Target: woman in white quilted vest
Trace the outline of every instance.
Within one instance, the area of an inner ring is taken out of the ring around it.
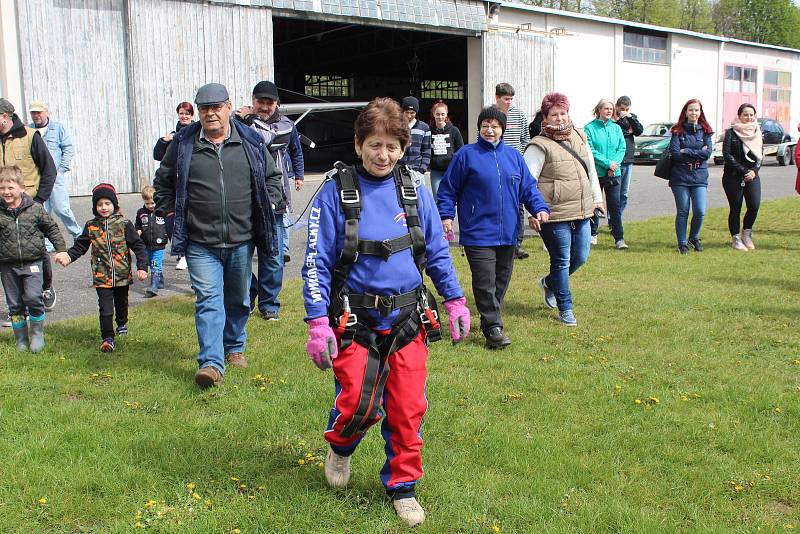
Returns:
[[[569,327],[577,325],[569,283],[569,277],[588,260],[590,245],[590,219],[596,210],[604,212],[603,198],[595,168],[592,154],[583,132],[574,128],[569,115],[569,102],[566,96],[560,93],[549,93],[543,98],[541,109],[543,120],[541,134],[532,139],[524,153],[524,158],[531,172],[538,180],[538,188],[551,211],[549,222],[541,224],[540,234],[550,256],[550,273],[539,281],[545,305],[551,309],[558,309],[560,322]]]

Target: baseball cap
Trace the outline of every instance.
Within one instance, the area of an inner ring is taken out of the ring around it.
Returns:
[[[5,99],[0,97],[0,114],[11,114],[15,113],[15,109],[13,105],[9,101]]]
[[[43,111],[48,108],[47,102],[40,100],[35,100],[30,103],[28,110],[30,112],[39,112]]]
[[[216,104],[228,101],[229,97],[228,91],[224,85],[217,83],[209,83],[199,88],[195,98],[195,102],[198,106]]]
[[[256,98],[266,98],[277,101],[279,99],[277,86],[273,82],[269,81],[261,81],[256,84],[253,90],[253,96]]]

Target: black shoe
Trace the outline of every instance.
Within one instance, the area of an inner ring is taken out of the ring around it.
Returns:
[[[505,335],[500,327],[492,327],[486,334],[486,347],[493,350],[503,349],[511,344],[511,340]]]
[[[116,334],[120,336],[123,336],[128,335],[129,331],[128,330],[127,325],[118,325],[116,329]]]
[[[681,244],[678,246],[678,250],[680,254],[687,254],[689,253],[689,249],[687,245],[685,244]]]
[[[693,240],[689,240],[689,244],[693,247],[696,252],[702,252],[704,251],[704,247],[702,245],[700,241],[700,239],[695,239]]]
[[[262,319],[269,321],[275,321],[279,320],[279,312],[277,311],[272,311],[269,310],[261,312],[261,315]]]
[[[521,247],[517,247],[516,249],[515,247],[514,255],[515,259],[525,259],[529,257],[529,253],[526,251]]]
[[[49,287],[51,288],[44,289],[42,294],[43,302],[44,307],[45,311],[52,311],[54,308],[57,300],[57,296],[56,291],[53,287]]]

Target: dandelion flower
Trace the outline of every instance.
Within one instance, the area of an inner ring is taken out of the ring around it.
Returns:
[[[234,481],[238,481],[240,480],[239,478],[235,476],[231,476],[230,479],[230,480]]]
[[[304,465],[306,463],[304,459],[299,459],[298,462],[299,465]]]
[[[47,499],[43,497],[43,498],[38,499],[38,503],[42,505],[47,504],[48,500]]]
[[[250,500],[255,500],[256,498],[256,496],[254,495],[249,495],[248,498]]]
[[[635,398],[634,403],[638,405],[642,403],[641,399],[636,399]]]
[[[187,490],[192,491],[196,488],[196,485],[193,483],[187,483],[186,486]]]
[[[199,501],[203,498],[197,493],[192,493],[192,497],[195,501]]]

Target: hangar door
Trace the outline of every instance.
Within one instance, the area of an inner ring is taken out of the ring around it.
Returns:
[[[110,181],[123,190],[128,190],[131,164],[126,82],[124,0],[19,0],[18,5],[18,30],[22,43],[20,47],[24,102],[14,102],[21,120],[28,122],[27,106],[35,99],[48,102],[52,119],[64,123],[70,133],[76,150],[67,180],[71,194],[88,194],[98,181]]]
[[[234,110],[251,102],[252,87],[259,81],[273,78],[272,39],[272,18],[270,9],[166,0],[129,0],[130,49],[129,56],[132,129],[134,142],[134,175],[137,179],[136,187],[144,180],[151,182],[158,163],[152,159],[152,149],[157,139],[175,128],[177,117],[175,108],[182,101],[193,102],[197,89],[205,83],[216,82],[224,84],[229,91]]]
[[[528,115],[528,119],[532,120],[535,113],[540,107],[543,96],[547,93],[553,91],[553,67],[555,43],[552,38],[535,35],[521,31],[517,33],[490,31],[483,34],[483,86],[484,104],[494,103],[495,85],[500,82],[510,83],[515,89],[515,104]]]

